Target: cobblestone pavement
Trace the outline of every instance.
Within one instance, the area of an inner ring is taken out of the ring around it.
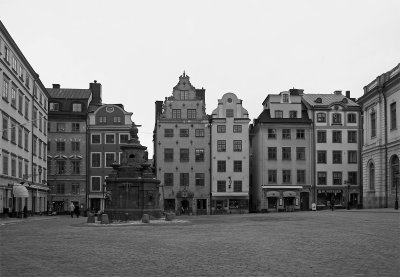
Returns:
[[[177,217],[189,221],[185,223],[120,226],[90,226],[86,224],[86,218],[71,218],[67,216],[45,217],[35,217],[25,220],[0,220],[0,277],[15,276],[400,276],[400,213],[387,210],[375,211],[371,210],[351,211],[329,211],[208,216]]]

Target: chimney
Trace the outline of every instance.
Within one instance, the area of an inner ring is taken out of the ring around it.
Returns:
[[[60,84],[52,84],[53,88],[56,89],[60,89]]]
[[[342,91],[340,90],[335,90],[334,93],[336,95],[342,95]]]
[[[350,99],[351,99],[350,95],[350,91],[346,91],[346,97]]]
[[[294,89],[289,89],[290,95],[303,95],[304,89],[300,89],[292,88]]]
[[[90,104],[93,105],[101,105],[102,103],[102,97],[101,99],[102,93],[102,85],[95,80],[93,81],[95,82],[91,83],[90,84],[89,90],[90,89],[92,93],[92,100]]]
[[[201,89],[196,89],[196,99],[202,100],[205,101],[205,89],[203,88]]]
[[[162,112],[162,109],[163,101],[156,101],[155,104],[155,122],[157,122],[157,120]]]

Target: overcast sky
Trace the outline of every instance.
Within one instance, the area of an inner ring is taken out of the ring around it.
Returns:
[[[0,0],[0,18],[46,87],[51,87],[53,83],[59,83],[64,88],[88,88],[91,81],[96,80],[103,85],[103,103],[123,103],[126,110],[133,113],[132,121],[143,126],[139,129],[139,138],[152,155],[152,133],[154,125],[154,102],[170,95],[184,69],[195,87],[206,89],[206,110],[209,115],[225,92],[234,92],[242,101],[252,120],[262,112],[262,102],[269,93],[275,94],[293,87],[304,89],[306,93],[331,93],[335,90],[351,90],[351,97],[360,97],[363,92],[363,87],[379,75],[390,70],[400,62],[400,1],[321,1],[166,1],[78,0],[59,1],[49,0],[22,1]]]

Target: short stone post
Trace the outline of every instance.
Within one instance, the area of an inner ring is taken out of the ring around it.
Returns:
[[[109,221],[108,214],[102,214],[101,217],[101,224],[109,224]]]
[[[172,221],[174,218],[174,213],[166,213],[165,218],[166,221]]]
[[[149,214],[143,214],[142,221],[142,223],[149,223],[150,222],[150,218]]]
[[[87,223],[95,223],[95,218],[94,214],[90,213],[88,213]]]

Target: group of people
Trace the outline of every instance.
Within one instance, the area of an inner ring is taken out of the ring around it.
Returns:
[[[74,214],[75,214],[77,218],[79,218],[80,212],[79,205],[77,205],[75,206],[71,200],[70,209],[70,215],[72,219]]]

